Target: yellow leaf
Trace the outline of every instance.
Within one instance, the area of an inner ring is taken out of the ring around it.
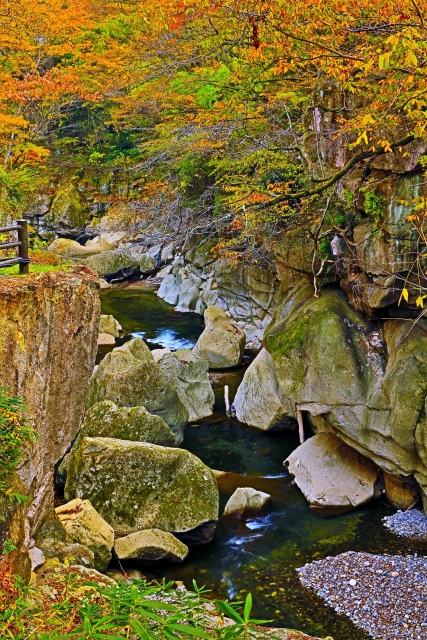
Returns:
[[[399,299],[398,305],[400,305],[402,298],[402,296],[407,303],[408,301],[408,290],[405,288],[403,288],[401,295]]]
[[[417,58],[414,53],[414,52],[410,50],[408,53],[406,60],[406,64],[416,67],[418,66],[418,62]]]
[[[423,295],[422,297],[420,294],[416,301],[417,308],[418,307],[424,308],[423,307],[423,301],[427,296],[427,295]]]
[[[368,114],[364,116],[362,120],[362,125],[374,124],[375,121],[374,120],[371,114]]]
[[[368,144],[367,131],[364,131],[359,137],[356,142],[356,146],[360,144],[361,144],[362,141],[365,141],[366,144]]]

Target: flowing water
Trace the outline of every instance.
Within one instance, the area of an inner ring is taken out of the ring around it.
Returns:
[[[183,581],[190,588],[194,578],[199,586],[205,585],[216,595],[241,600],[250,592],[254,595],[256,617],[273,620],[275,626],[299,629],[316,636],[332,635],[335,640],[366,640],[368,636],[300,586],[295,569],[310,561],[350,550],[377,553],[427,553],[427,548],[416,547],[398,538],[382,526],[381,518],[395,511],[381,500],[349,513],[320,518],[309,506],[283,466],[283,460],[299,445],[297,435],[294,431],[261,432],[226,418],[222,387],[228,383],[232,399],[245,370],[241,369],[211,376],[216,397],[215,415],[195,425],[187,426],[183,447],[195,454],[211,468],[231,473],[220,479],[221,509],[238,486],[250,486],[272,495],[271,509],[265,517],[248,519],[221,518],[213,542],[209,545],[191,550],[188,560],[179,565],[165,565],[155,569],[140,567],[149,576]],[[179,314],[158,298],[152,289],[109,289],[102,293],[103,313],[111,313],[119,320],[126,334],[141,335],[152,345],[172,348],[193,347],[203,328],[203,320],[194,314]]]

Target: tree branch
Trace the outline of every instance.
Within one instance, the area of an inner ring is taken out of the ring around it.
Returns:
[[[386,153],[385,148],[369,151],[362,151],[351,158],[341,169],[325,182],[324,182],[317,187],[312,189],[292,193],[284,194],[275,198],[269,202],[258,205],[249,205],[253,208],[269,208],[283,202],[291,200],[305,198],[319,194],[332,186],[345,175],[359,162],[366,159],[380,156]],[[405,146],[415,140],[415,136],[411,134],[391,144],[390,147],[394,149]]]

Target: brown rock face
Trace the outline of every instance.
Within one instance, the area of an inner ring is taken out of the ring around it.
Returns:
[[[54,465],[66,452],[77,433],[83,416],[86,395],[95,360],[100,312],[99,289],[97,277],[85,267],[76,267],[64,272],[52,272],[35,276],[23,277],[0,278],[0,385],[5,386],[10,394],[21,396],[28,407],[28,415],[34,419],[34,426],[40,437],[26,457],[18,470],[26,492],[32,499],[28,509],[30,533],[36,530],[53,504],[53,477]]]

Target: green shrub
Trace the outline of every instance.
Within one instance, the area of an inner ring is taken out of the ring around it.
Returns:
[[[22,458],[26,446],[37,439],[37,435],[31,426],[29,421],[21,416],[25,406],[20,398],[8,396],[4,387],[0,387],[0,492],[5,490],[5,483],[7,478],[18,465]],[[22,496],[15,495],[16,499],[21,499]]]

